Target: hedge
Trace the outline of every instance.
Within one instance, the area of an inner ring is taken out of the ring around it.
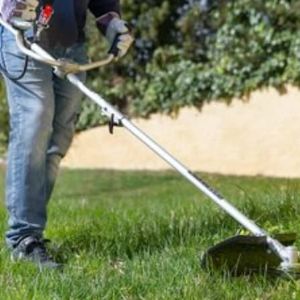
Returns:
[[[127,59],[108,69],[92,74],[91,78],[92,86],[130,115],[137,115],[146,117],[155,112],[173,113],[183,106],[192,106],[201,107],[205,102],[217,100],[230,102],[233,97],[246,97],[252,90],[273,85],[281,90],[287,84],[298,85],[300,76],[300,1],[274,0],[198,1],[149,1],[139,4],[132,0],[124,0],[124,14],[127,19],[132,19],[136,40],[135,48]],[[79,128],[88,128],[88,123],[81,122]],[[84,110],[81,121],[85,121]]]

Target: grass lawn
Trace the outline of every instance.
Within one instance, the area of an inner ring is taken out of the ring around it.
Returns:
[[[53,251],[67,264],[63,272],[47,272],[39,273],[35,267],[25,263],[11,263],[2,238],[0,242],[0,299],[137,299],[300,299],[300,282],[266,278],[262,276],[231,278],[223,274],[210,275],[199,268],[199,254],[213,244],[238,232],[241,227],[177,174],[170,172],[125,172],[103,171],[62,171],[49,210],[49,221],[46,236],[53,240]],[[271,232],[300,231],[300,180],[228,177],[204,175],[205,179],[219,190],[236,205]],[[0,191],[2,195],[0,205],[0,230],[3,237],[6,227],[6,214],[3,200],[4,184],[4,169],[0,170]]]

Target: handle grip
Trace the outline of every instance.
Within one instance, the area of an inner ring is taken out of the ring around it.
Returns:
[[[110,54],[114,56],[115,58],[119,56],[120,51],[117,46],[118,46],[119,40],[122,35],[122,33],[118,33],[120,34],[117,34],[113,42],[111,47],[108,52],[108,54]]]

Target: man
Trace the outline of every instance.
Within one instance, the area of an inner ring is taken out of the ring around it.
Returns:
[[[6,185],[6,201],[9,217],[9,228],[6,234],[6,241],[12,252],[12,258],[17,259],[21,258],[32,261],[42,268],[57,268],[62,267],[47,252],[43,235],[46,223],[47,215],[46,207],[54,185],[60,162],[69,148],[74,132],[75,123],[80,107],[80,93],[67,81],[56,76],[51,67],[26,57],[19,51],[12,34],[4,28],[0,26],[0,33],[1,69],[6,85],[10,116],[10,131]],[[84,29],[87,9],[91,11],[96,18],[96,23],[101,32],[105,35],[110,46],[116,41],[120,56],[125,55],[133,41],[126,24],[120,17],[119,0],[54,0],[54,13],[49,28],[41,34],[41,45],[55,57],[70,59],[80,63],[86,62],[86,55],[84,49]],[[3,19],[16,25],[16,21],[33,22],[36,18],[43,1],[33,0],[0,0],[0,12]],[[33,28],[25,31],[26,38],[31,38],[33,34]],[[77,74],[83,81],[86,74]]]

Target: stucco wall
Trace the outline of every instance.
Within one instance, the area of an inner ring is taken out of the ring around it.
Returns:
[[[292,177],[300,177],[300,90],[288,86],[288,92],[282,95],[273,89],[254,92],[247,102],[236,99],[229,106],[220,102],[213,102],[204,106],[201,112],[191,108],[183,108],[176,119],[160,115],[155,115],[149,120],[132,120],[137,125],[151,136],[186,165],[195,170],[225,174],[246,175],[262,175]],[[145,169],[156,170],[169,168],[167,164],[159,159],[142,144],[123,128],[116,128],[114,136],[109,134],[106,126],[87,131],[76,136],[72,148],[63,163],[65,167],[86,168],[134,169]]]

